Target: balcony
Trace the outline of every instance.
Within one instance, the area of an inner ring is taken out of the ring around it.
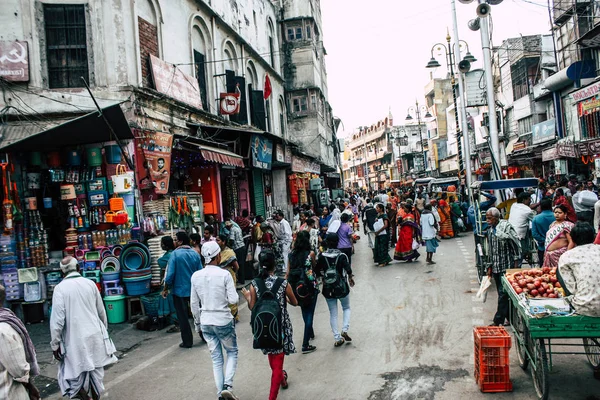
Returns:
[[[553,0],[553,6],[554,24],[559,26],[562,25],[571,18],[574,14],[576,10],[579,11],[587,7],[591,2],[591,0]]]

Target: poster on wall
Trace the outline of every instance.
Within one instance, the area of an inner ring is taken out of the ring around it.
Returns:
[[[29,76],[28,43],[23,41],[0,41],[0,77],[7,81],[16,82],[29,82]]]
[[[273,146],[272,141],[258,135],[253,135],[251,141],[252,163],[252,167],[259,168],[269,170],[271,169],[272,158],[273,152]]]
[[[170,170],[173,135],[161,132],[152,132],[144,131],[140,141],[145,161],[143,166],[146,168],[147,174],[150,178],[155,189],[155,194],[167,194],[169,186]]]

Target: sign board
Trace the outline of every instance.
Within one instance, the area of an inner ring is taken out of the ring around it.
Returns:
[[[588,113],[593,112],[599,108],[600,108],[600,98],[597,97],[599,96],[595,96],[595,97],[585,101],[580,104],[579,110],[579,114],[580,116],[588,114]]]
[[[157,91],[177,100],[185,103],[199,109],[203,109],[198,82],[195,78],[182,72],[177,66],[166,62],[150,54],[153,81]]]
[[[564,143],[557,143],[556,148],[558,156],[563,157],[571,158],[575,158],[579,157],[577,149],[574,143],[570,142],[566,142]]]
[[[252,167],[268,170],[270,170],[272,161],[273,147],[272,141],[263,137],[259,135],[253,135],[251,143],[252,161]]]
[[[318,163],[314,162],[302,157],[292,156],[292,172],[305,172],[317,174],[320,174],[320,166]]]
[[[600,140],[594,140],[596,141],[592,141],[582,142],[577,144],[577,148],[579,155],[584,156],[593,156],[599,154],[600,154]]]
[[[532,145],[543,143],[552,140],[556,137],[555,124],[555,119],[549,119],[549,120],[533,125],[532,130]]]
[[[275,159],[276,161],[281,163],[285,163],[285,156],[284,149],[284,145],[280,144],[276,144],[275,147]]]
[[[591,97],[595,96],[600,93],[600,82],[596,82],[592,84],[571,94],[571,98],[572,98],[574,102],[580,102]]]
[[[559,159],[558,160],[554,160],[555,168],[555,172],[554,170],[555,175],[567,175],[568,172],[567,167],[567,160]]]
[[[292,163],[292,153],[291,148],[287,145],[285,145],[285,163],[290,164]]]
[[[226,115],[239,114],[240,110],[240,93],[220,93],[220,112],[222,115]]]
[[[143,139],[141,139],[141,146],[145,161],[145,166],[152,181],[156,194],[168,194],[169,180],[171,173],[171,152],[173,139],[173,135],[168,133],[159,132],[143,131]]]
[[[467,107],[472,107],[483,106],[487,105],[487,97],[486,91],[484,86],[483,89],[481,83],[484,79],[484,70],[480,69],[470,71],[465,74],[465,88],[467,103]]]
[[[28,46],[27,42],[19,41],[0,41],[0,77],[7,81],[16,82],[29,82],[29,77]]]
[[[513,147],[513,151],[517,151],[526,149],[527,147],[527,143],[525,142],[519,142],[521,141],[514,143]]]
[[[550,147],[552,148],[544,149],[542,152],[542,162],[545,162],[555,160],[560,158],[560,156],[558,153],[558,148],[556,147]]]

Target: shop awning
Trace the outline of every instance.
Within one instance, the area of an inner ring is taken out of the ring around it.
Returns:
[[[41,123],[37,122],[24,122],[12,123],[0,126],[0,148],[3,152],[24,151],[46,151],[50,149],[61,149],[65,147],[98,143],[106,142],[114,140],[106,123],[98,110],[79,117],[64,121],[55,121]],[[123,140],[135,138],[119,104],[115,104],[102,109],[102,113],[111,125],[118,139]]]
[[[179,144],[190,146],[194,151],[198,151],[202,156],[205,160],[225,165],[237,167],[244,168],[244,164],[243,157],[234,153],[230,151],[209,146],[199,144],[191,141],[185,140],[179,140]]]
[[[574,82],[577,82],[582,79],[592,78],[596,77],[596,71],[595,64],[593,60],[574,61],[570,66],[559,71],[545,79],[543,85],[546,89],[554,92],[570,85]]]

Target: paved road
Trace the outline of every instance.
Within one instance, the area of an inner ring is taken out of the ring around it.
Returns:
[[[470,235],[455,239],[443,241],[436,256],[437,265],[427,266],[422,259],[415,263],[394,263],[385,268],[376,268],[371,261],[371,252],[364,239],[357,244],[353,265],[356,276],[356,285],[351,294],[352,314],[350,333],[354,340],[350,345],[334,349],[326,304],[322,297],[318,301],[315,324],[317,351],[308,355],[296,354],[286,358],[285,367],[290,377],[290,388],[280,393],[280,399],[300,400],[325,399],[346,400],[483,399],[492,396],[480,392],[473,378],[473,349],[472,326],[489,324],[495,308],[496,294],[491,292],[487,304],[474,298],[477,286]],[[120,362],[106,372],[106,399],[156,400],[161,399],[216,399],[211,362],[206,345],[197,344],[191,349],[179,349],[180,335],[165,332],[141,333],[132,328],[118,333],[117,346],[122,349],[118,340],[136,341],[137,345],[125,353]],[[237,331],[240,350],[238,368],[234,384],[235,393],[243,400],[263,400],[268,397],[270,374],[267,358],[260,351],[252,349],[248,309],[243,307]],[[591,369],[584,356],[557,356],[551,379],[551,399],[600,400],[600,382],[593,379]],[[514,348],[511,352],[511,374],[514,392],[493,395],[495,399],[536,399],[530,375],[518,367]],[[300,348],[303,325],[300,310],[292,308],[291,312],[296,346]],[[53,366],[45,366],[44,373],[54,377]]]

